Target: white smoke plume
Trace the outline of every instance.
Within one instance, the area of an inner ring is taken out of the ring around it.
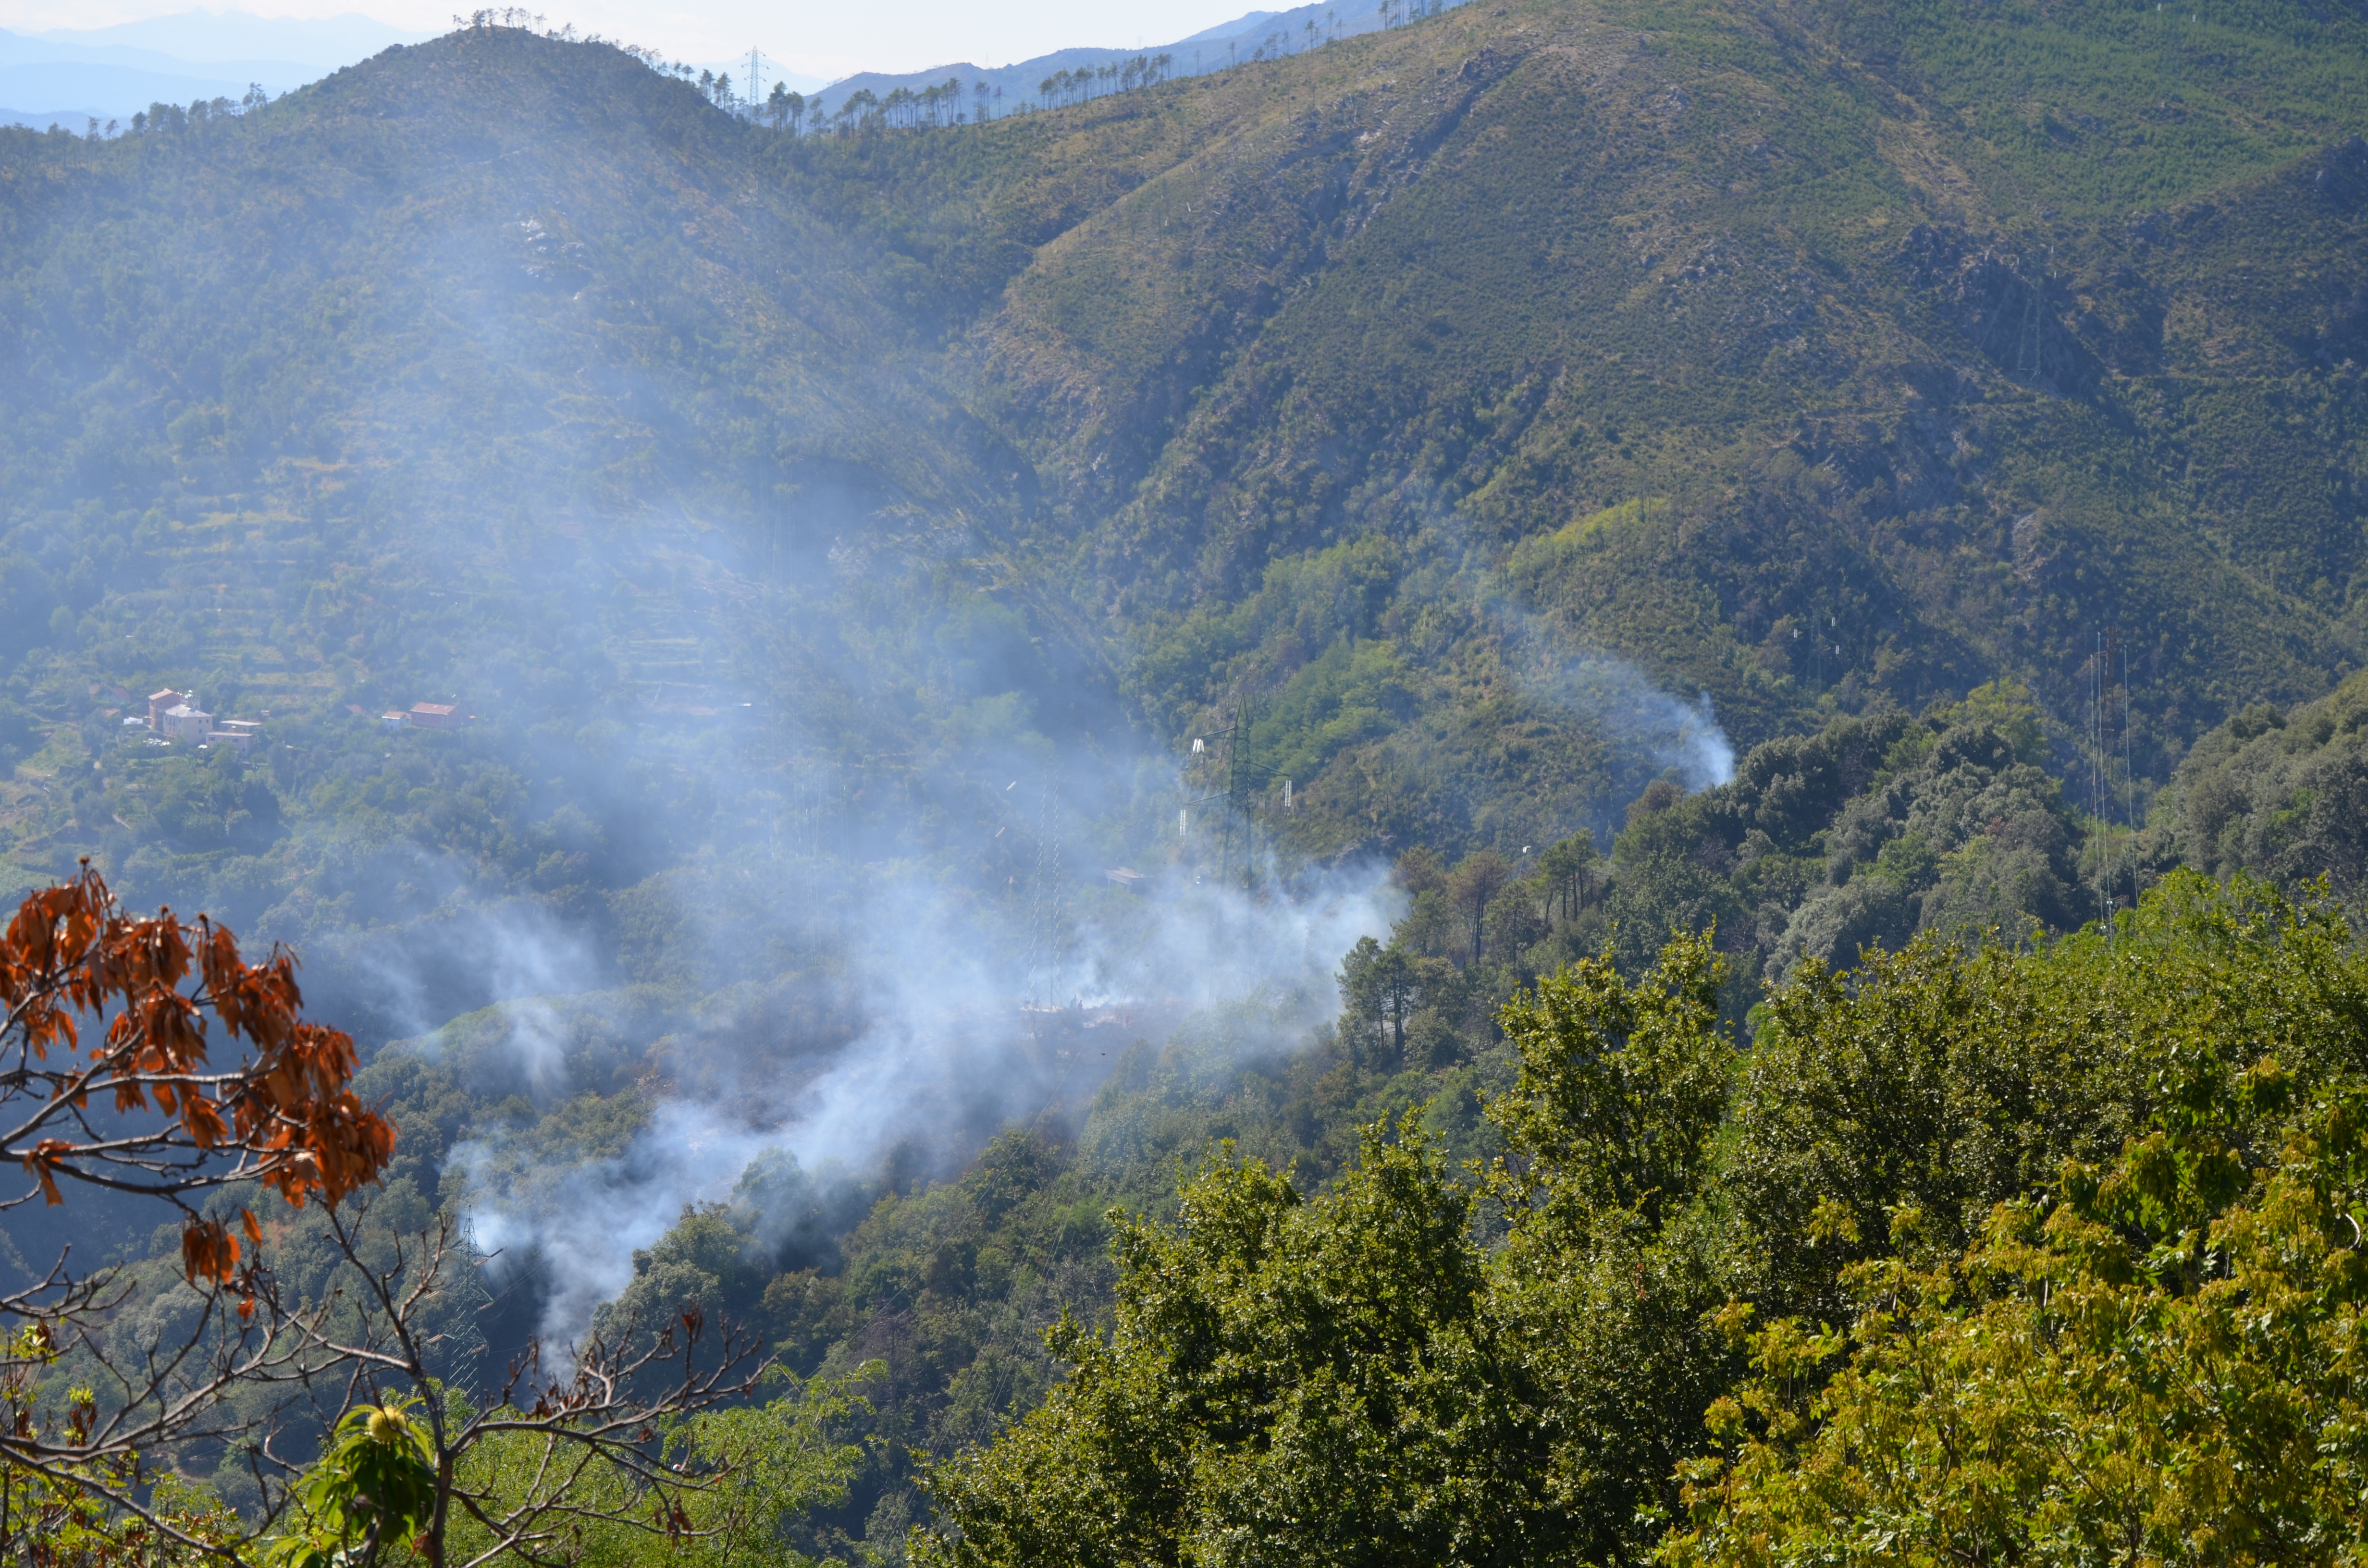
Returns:
[[[1716,715],[1707,689],[1690,701],[1664,691],[1632,663],[1603,651],[1565,649],[1537,620],[1499,606],[1518,683],[1532,702],[1583,718],[1599,729],[1611,747],[1621,798],[1604,803],[1616,810],[1654,774],[1672,769],[1689,792],[1728,783],[1735,775],[1735,748]]]
[[[1138,894],[1113,891],[1050,937],[1034,965],[995,959],[995,944],[957,900],[925,877],[896,878],[864,889],[848,944],[860,1030],[847,1041],[776,1039],[728,1060],[706,1060],[661,1100],[630,1150],[545,1176],[496,1135],[456,1149],[451,1158],[467,1175],[471,1222],[481,1247],[539,1258],[547,1293],[542,1330],[555,1341],[575,1335],[633,1278],[632,1253],[657,1241],[688,1204],[723,1200],[759,1154],[786,1150],[803,1170],[874,1170],[894,1148],[909,1148],[928,1169],[945,1174],[996,1129],[1087,1097],[1135,1035],[1163,1033],[1193,1007],[1261,994],[1273,1005],[1281,1050],[1294,1049],[1338,1007],[1332,980],[1341,955],[1364,935],[1385,936],[1404,901],[1378,862],[1319,875],[1290,894],[1214,884],[1177,865],[1144,877]],[[550,1004],[529,1001],[518,1009],[518,1039],[538,1063],[550,1058]],[[669,1054],[715,1053],[693,1028],[676,1030]]]
[[[598,779],[655,766],[699,772],[712,799],[698,846],[636,887],[605,895],[612,930],[598,938],[524,902],[459,907],[434,957],[448,971],[441,991],[403,979],[415,949],[372,971],[384,1014],[417,1024],[415,1050],[470,1059],[481,1099],[516,1093],[546,1109],[575,1095],[636,1086],[649,1119],[623,1147],[546,1147],[547,1128],[484,1126],[450,1157],[480,1245],[540,1260],[547,1336],[570,1338],[632,1278],[632,1255],[666,1233],[687,1204],[724,1199],[758,1156],[786,1151],[803,1169],[875,1173],[893,1157],[925,1176],[950,1175],[998,1128],[1085,1103],[1118,1052],[1136,1036],[1161,1040],[1193,1008],[1258,996],[1273,1038],[1249,1049],[1294,1050],[1338,1010],[1332,976],[1360,936],[1386,937],[1403,903],[1379,862],[1292,877],[1264,866],[1254,894],[1199,866],[1170,827],[1186,790],[1176,760],[1143,746],[1117,714],[1057,717],[1063,677],[1030,668],[1027,627],[1004,609],[978,610],[963,633],[980,693],[926,767],[871,767],[866,755],[891,750],[860,696],[882,677],[822,638],[798,642],[780,630],[818,623],[749,592],[751,668],[794,671],[775,686],[705,691],[696,712],[718,714],[695,754],[619,733],[602,740],[577,818],[538,828],[559,855],[636,830],[601,809]],[[1667,770],[1695,790],[1732,777],[1734,752],[1707,699],[1673,698],[1617,657],[1561,648],[1524,617],[1507,640],[1517,676],[1532,700],[1585,718],[1613,761],[1605,817]],[[820,554],[795,569],[814,597],[861,565]],[[619,581],[658,578],[621,540],[598,564]],[[1130,858],[1143,875],[1110,878]]]
[[[1656,767],[1675,769],[1689,792],[1724,784],[1735,777],[1734,745],[1718,722],[1707,690],[1690,702],[1661,690],[1631,664],[1604,653],[1586,653],[1562,659],[1526,684],[1533,697],[1553,706],[1590,716],[1616,746],[1650,760]]]

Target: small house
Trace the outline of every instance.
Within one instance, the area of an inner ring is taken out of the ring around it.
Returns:
[[[471,717],[459,714],[454,705],[420,702],[414,704],[407,715],[407,722],[414,726],[435,729],[456,729],[466,726]]]
[[[256,721],[231,719],[223,722],[221,727],[211,732],[207,738],[208,745],[229,745],[243,756],[247,755],[260,738],[260,723]]]
[[[193,701],[195,693],[165,688],[148,695],[146,699],[148,710],[147,726],[154,732],[163,733],[163,715],[169,710]]]
[[[213,730],[213,715],[195,707],[193,694],[186,694],[184,700],[165,710],[161,716],[160,730],[165,738],[171,741],[202,744]]]

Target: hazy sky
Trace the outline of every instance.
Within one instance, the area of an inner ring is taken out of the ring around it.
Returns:
[[[785,5],[761,0],[678,0],[672,4],[634,4],[630,0],[540,0],[549,26],[564,22],[692,62],[721,61],[755,47],[789,70],[828,79],[868,69],[903,72],[961,60],[996,66],[1068,46],[1127,47],[1172,40],[1255,9],[1285,9],[1293,0],[1149,0],[1124,6],[1086,0],[1026,0],[1002,5],[939,0],[858,0],[854,3]],[[22,31],[95,28],[190,10],[190,0],[0,0],[0,26]],[[454,12],[477,8],[474,0],[263,0],[250,6],[217,4],[206,8],[312,18],[358,12],[394,27],[423,31],[449,29]]]

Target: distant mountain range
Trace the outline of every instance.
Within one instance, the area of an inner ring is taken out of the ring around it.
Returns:
[[[997,116],[1038,102],[1043,83],[1062,73],[1089,72],[1139,56],[1169,56],[1166,75],[1189,76],[1253,60],[1281,58],[1328,41],[1374,31],[1412,17],[1443,11],[1461,0],[1426,5],[1417,0],[1344,0],[1336,4],[1313,4],[1281,12],[1258,10],[1178,40],[1133,49],[1077,47],[991,69],[962,61],[917,72],[898,74],[865,72],[842,79],[812,97],[828,112],[863,90],[882,98],[899,88],[917,90],[958,78],[968,91],[984,82]]]
[[[158,101],[185,104],[221,97],[238,99],[256,85],[275,97],[396,44],[421,41],[430,34],[403,30],[356,14],[314,19],[276,18],[194,9],[168,16],[95,28],[17,32],[0,28],[0,123],[83,131],[88,121],[124,120]]]

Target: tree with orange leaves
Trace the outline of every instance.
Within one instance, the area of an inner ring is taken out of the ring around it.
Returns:
[[[379,1176],[394,1153],[395,1129],[360,1103],[348,1085],[358,1064],[352,1040],[344,1032],[302,1019],[293,955],[278,946],[261,964],[247,964],[233,934],[201,915],[191,925],[165,911],[151,919],[128,915],[87,864],[77,878],[27,897],[0,941],[0,1161],[22,1165],[32,1184],[0,1210],[40,1198],[51,1206],[64,1201],[59,1178],[168,1200],[187,1215],[182,1249],[188,1276],[227,1286],[239,1278],[241,1242],[221,1220],[205,1218],[191,1200],[210,1189],[258,1182],[298,1209],[315,1195],[331,1206]],[[212,1059],[211,1024],[240,1052],[233,1062]],[[85,1023],[104,1023],[104,1035],[85,1044]],[[253,1212],[242,1211],[242,1229],[260,1240]]]
[[[468,1536],[467,1562],[538,1558],[593,1517],[666,1542],[730,1532],[733,1523],[700,1525],[686,1506],[723,1489],[740,1463],[734,1443],[711,1444],[695,1465],[667,1460],[687,1419],[749,1395],[770,1367],[730,1324],[711,1335],[696,1303],[678,1303],[653,1335],[628,1323],[545,1361],[538,1344],[514,1362],[485,1409],[454,1400],[432,1372],[433,1306],[477,1260],[446,1216],[415,1239],[365,1241],[358,1193],[380,1180],[394,1153],[396,1131],[353,1093],[357,1051],[347,1034],[303,1018],[294,956],[280,948],[249,964],[231,932],[210,920],[130,915],[86,864],[77,878],[27,896],[0,942],[0,1165],[22,1169],[25,1186],[0,1207],[63,1203],[77,1187],[160,1200],[181,1214],[181,1269],[201,1309],[171,1344],[117,1345],[109,1335],[139,1286],[126,1268],[74,1275],[63,1256],[34,1286],[0,1299],[0,1315],[21,1325],[0,1338],[0,1560],[131,1568],[192,1561],[371,1563],[393,1552],[446,1568],[450,1531]],[[340,1257],[347,1314],[333,1316],[328,1301],[284,1301],[262,1255],[265,1227],[235,1197],[263,1188],[294,1210],[318,1199],[325,1239]],[[264,1516],[245,1520],[143,1471],[142,1463],[187,1444],[238,1443],[264,1492]],[[313,1458],[280,1452],[280,1408],[245,1396],[270,1384],[314,1396],[294,1427],[329,1431],[329,1446]],[[486,1476],[479,1454],[539,1451],[524,1475]],[[416,1485],[399,1501],[380,1473],[397,1453]]]
[[[23,1190],[0,1199],[0,1213],[31,1203],[62,1204],[76,1187],[157,1199],[180,1212],[182,1269],[202,1305],[196,1322],[171,1345],[113,1346],[104,1329],[138,1289],[128,1273],[112,1267],[77,1275],[63,1255],[36,1283],[0,1299],[0,1313],[16,1325],[0,1346],[0,1464],[71,1493],[97,1496],[189,1545],[188,1532],[142,1501],[141,1457],[188,1440],[222,1439],[246,1424],[226,1403],[233,1390],[301,1379],[320,1363],[318,1326],[282,1308],[257,1256],[263,1231],[252,1210],[238,1210],[236,1229],[200,1205],[225,1188],[268,1187],[293,1208],[315,1199],[332,1208],[380,1176],[395,1151],[395,1130],[351,1091],[357,1052],[347,1034],[303,1018],[294,956],[280,949],[249,964],[231,932],[207,920],[128,913],[87,863],[75,878],[26,897],[0,941],[0,1168],[24,1172]],[[47,1410],[42,1390],[67,1368],[86,1383]]]

